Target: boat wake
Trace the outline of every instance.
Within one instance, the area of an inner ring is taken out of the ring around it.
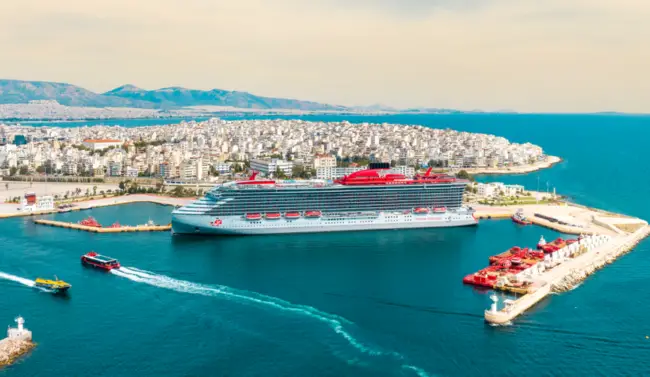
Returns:
[[[184,293],[195,294],[206,296],[219,297],[219,296],[231,298],[238,301],[256,305],[261,305],[284,311],[306,316],[326,324],[337,334],[347,341],[350,345],[359,351],[371,356],[387,356],[394,359],[403,360],[404,358],[401,354],[394,352],[381,350],[377,348],[363,344],[344,328],[345,324],[352,325],[351,321],[339,316],[323,312],[310,306],[294,304],[281,299],[249,291],[243,291],[220,285],[205,285],[177,279],[132,267],[120,267],[122,268],[110,270],[112,274],[140,283]],[[421,377],[428,376],[426,372],[419,367],[405,364],[400,368],[414,372]]]
[[[0,278],[17,282],[26,286],[33,287],[35,286],[35,282],[31,280],[24,278],[16,276],[2,272],[0,272]]]

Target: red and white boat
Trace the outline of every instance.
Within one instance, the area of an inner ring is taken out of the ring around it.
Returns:
[[[518,224],[523,225],[530,225],[533,223],[525,217],[522,210],[519,210],[511,217],[512,221]]]
[[[265,215],[265,219],[270,220],[276,220],[281,218],[281,214],[279,213],[266,213]]]
[[[121,225],[117,220],[116,222],[109,226],[109,228],[120,228],[121,226]]]
[[[321,211],[306,211],[305,213],[305,217],[310,218],[317,218],[321,217],[322,214]]]
[[[287,219],[297,219],[301,217],[301,216],[300,212],[288,212],[283,216]]]
[[[108,271],[119,268],[121,267],[119,262],[113,258],[101,255],[93,251],[81,256],[81,261],[83,265],[96,268],[102,269]]]
[[[256,220],[260,220],[262,217],[263,216],[259,213],[249,213],[245,215],[246,219],[251,221]]]
[[[433,207],[433,212],[436,213],[443,213],[447,212],[447,208],[445,207],[435,207],[434,209]]]
[[[79,225],[101,228],[101,224],[98,222],[91,216],[89,216],[89,217],[79,222]]]
[[[413,210],[413,213],[418,214],[428,214],[430,209],[422,207],[418,207]]]

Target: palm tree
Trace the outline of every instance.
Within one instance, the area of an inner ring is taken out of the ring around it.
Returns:
[[[97,186],[93,186],[93,196],[95,196],[97,191]]]

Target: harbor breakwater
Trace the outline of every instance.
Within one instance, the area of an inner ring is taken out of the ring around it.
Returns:
[[[633,234],[625,238],[622,242],[612,245],[608,252],[598,255],[590,261],[579,268],[572,269],[563,277],[552,283],[551,291],[557,293],[566,292],[573,289],[588,277],[607,265],[612,263],[619,257],[628,253],[634,249],[639,242],[650,235],[650,225],[638,230]]]
[[[161,225],[145,225],[131,226],[109,227],[100,227],[88,226],[75,223],[56,221],[50,220],[38,219],[33,222],[39,224],[65,228],[97,233],[113,233],[136,232],[150,232],[167,231],[171,230],[171,224]]]
[[[506,325],[550,294],[570,291],[589,276],[606,265],[612,263],[620,256],[630,251],[642,240],[650,234],[650,227],[645,225],[633,233],[623,236],[592,235],[556,253],[553,258],[547,258],[548,268],[540,269],[531,269],[524,278],[531,283],[527,293],[515,300],[504,300],[505,306],[501,310],[497,309],[498,299],[494,295],[492,307],[483,314],[487,323],[498,325]]]

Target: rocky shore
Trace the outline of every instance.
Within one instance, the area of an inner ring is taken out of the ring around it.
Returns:
[[[7,338],[0,341],[0,367],[6,366],[11,364],[18,358],[31,350],[35,347],[35,343],[29,340],[13,338]]]

